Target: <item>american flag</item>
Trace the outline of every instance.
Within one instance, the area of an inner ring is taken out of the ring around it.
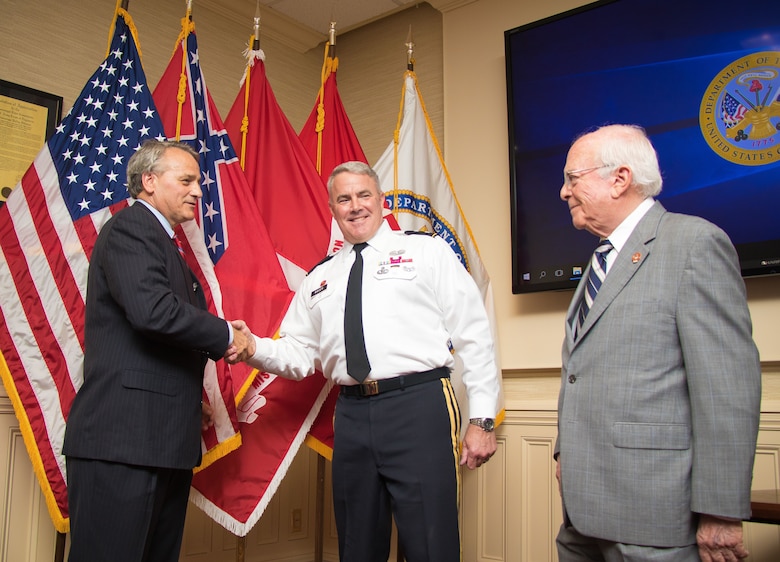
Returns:
[[[722,110],[721,117],[726,128],[731,128],[739,124],[743,119],[748,110],[745,106],[741,104],[738,100],[726,92],[722,100]]]
[[[125,171],[129,157],[145,139],[164,138],[162,123],[158,117],[142,68],[129,14],[118,8],[114,32],[107,57],[92,76],[74,104],[0,210],[0,277],[4,280],[0,287],[0,373],[18,418],[25,443],[56,530],[68,532],[67,494],[64,458],[61,453],[65,424],[72,401],[83,380],[84,319],[87,272],[91,252],[101,226],[128,202]]]

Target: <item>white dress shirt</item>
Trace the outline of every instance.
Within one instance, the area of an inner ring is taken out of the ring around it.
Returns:
[[[456,350],[464,365],[463,382],[469,397],[470,417],[495,417],[500,390],[489,322],[480,293],[474,281],[444,240],[426,235],[406,234],[391,230],[384,222],[362,253],[364,261],[363,286],[363,319],[366,347],[371,367],[369,380],[379,380],[456,364],[451,349]],[[279,339],[256,338],[256,354],[247,362],[256,368],[293,379],[302,379],[318,370],[338,384],[353,385],[357,382],[347,374],[344,341],[344,308],[348,276],[355,258],[352,245],[348,243],[338,253],[312,270],[300,286],[281,325]]]
[[[605,273],[608,273],[618,254],[622,249],[630,237],[637,225],[653,205],[655,201],[652,197],[648,197],[639,204],[615,229],[608,237],[609,241],[613,245],[613,249],[605,256],[606,264]]]

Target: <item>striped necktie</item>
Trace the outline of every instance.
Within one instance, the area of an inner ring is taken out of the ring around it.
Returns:
[[[614,248],[609,240],[605,238],[596,249],[591,259],[591,265],[585,289],[578,313],[577,321],[575,329],[575,339],[580,330],[600,288],[606,276],[606,255]]]
[[[172,239],[178,250],[178,251],[183,258],[185,255],[184,249],[182,244],[181,241],[175,233]]]
[[[359,382],[363,382],[368,375],[371,369],[365,346],[362,316],[362,286],[363,260],[361,252],[368,244],[364,242],[354,245],[355,259],[349,275],[346,294],[344,325],[344,331],[347,367],[347,371],[350,376]]]

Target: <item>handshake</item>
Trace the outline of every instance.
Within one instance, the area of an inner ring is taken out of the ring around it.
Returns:
[[[241,320],[235,320],[230,322],[233,328],[233,341],[223,356],[224,360],[230,364],[234,364],[245,361],[253,356],[255,352],[255,339],[245,321]]]

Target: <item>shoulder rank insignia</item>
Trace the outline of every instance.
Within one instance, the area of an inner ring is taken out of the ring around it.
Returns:
[[[324,258],[314,266],[307,272],[307,276],[313,272],[316,268],[325,263],[332,258],[336,254],[330,254]]]

